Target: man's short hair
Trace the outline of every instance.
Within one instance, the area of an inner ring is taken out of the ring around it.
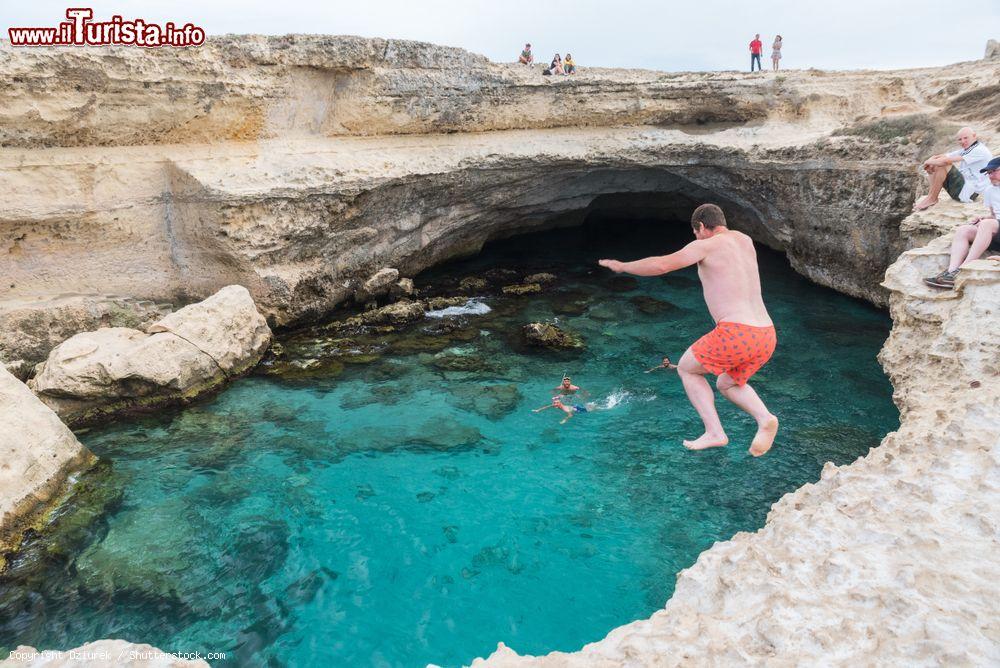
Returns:
[[[697,229],[699,222],[707,229],[713,229],[717,227],[724,227],[727,225],[724,213],[720,207],[714,204],[707,203],[699,206],[695,209],[692,215],[691,220],[692,228]]]

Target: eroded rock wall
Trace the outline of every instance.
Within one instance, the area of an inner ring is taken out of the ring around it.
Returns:
[[[229,36],[197,49],[146,50],[125,48],[17,49],[0,42],[0,178],[7,186],[0,217],[0,357],[20,377],[27,377],[53,346],[77,331],[155,319],[162,307],[202,300],[229,283],[246,285],[273,325],[291,325],[324,316],[380,271],[396,269],[405,277],[444,259],[475,251],[488,239],[579,220],[598,197],[613,194],[672,196],[689,206],[707,200],[722,203],[738,228],[788,254],[795,268],[819,283],[884,305],[880,275],[902,247],[898,223],[908,212],[918,184],[913,165],[948,125],[937,120],[945,111],[977,123],[991,117],[981,108],[1000,75],[995,59],[931,69],[892,72],[678,73],[585,68],[575,77],[542,77],[537,68],[496,64],[462,50],[414,42],[325,36]],[[859,120],[904,114],[930,119],[921,139],[886,127],[841,137],[836,133]]]

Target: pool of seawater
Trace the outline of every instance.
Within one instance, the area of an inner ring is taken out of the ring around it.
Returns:
[[[819,475],[824,462],[846,463],[863,454],[898,424],[890,387],[874,358],[891,326],[885,312],[805,282],[778,253],[760,252],[765,299],[780,332],[777,354],[752,382],[783,424],[773,452],[757,460],[746,453],[753,422],[720,399],[719,407],[731,439],[729,448],[693,453],[681,448],[680,439],[700,435],[700,423],[674,374],[643,372],[667,353],[677,360],[687,345],[711,326],[694,269],[628,286],[593,266],[605,254],[627,259],[675,248],[686,239],[639,226],[636,235],[611,237],[581,229],[535,235],[496,245],[474,260],[450,265],[417,281],[442,284],[501,265],[523,274],[546,269],[561,277],[541,294],[517,298],[485,297],[490,313],[458,316],[461,339],[438,341],[422,333],[430,319],[410,329],[418,344],[391,348],[306,380],[254,374],[198,405],[82,433],[81,440],[111,465],[85,477],[86,492],[104,510],[65,507],[58,536],[32,541],[0,583],[0,651],[22,644],[67,649],[97,638],[123,638],[172,651],[227,652],[228,662],[244,665],[390,666],[457,665],[491,652],[500,639],[524,654],[574,649],[663,606],[673,591],[675,575],[715,542],[762,526],[771,503]],[[537,353],[519,345],[516,332],[532,320],[555,321],[585,338],[587,348],[578,355]],[[566,371],[603,410],[578,415],[561,427],[557,410],[536,414]]]

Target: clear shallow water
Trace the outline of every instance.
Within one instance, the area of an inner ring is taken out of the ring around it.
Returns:
[[[729,448],[690,454],[679,441],[701,433],[675,374],[641,373],[667,353],[676,361],[687,345],[711,326],[693,269],[667,278],[642,279],[634,291],[591,266],[609,244],[622,260],[671,249],[687,239],[666,236],[607,239],[572,230],[514,240],[417,281],[445,286],[499,264],[519,271],[556,270],[561,279],[541,295],[512,299],[485,297],[490,313],[429,319],[366,363],[350,363],[304,380],[252,375],[199,405],[86,433],[80,439],[111,464],[87,476],[81,500],[63,511],[56,537],[31,543],[0,585],[0,650],[26,643],[41,648],[69,648],[103,636],[126,638],[173,651],[226,651],[230,662],[254,665],[457,665],[491,652],[501,639],[523,654],[575,649],[661,607],[672,593],[675,575],[715,541],[762,526],[769,506],[783,494],[817,478],[824,462],[849,463],[899,424],[888,383],[874,360],[891,324],[883,312],[805,282],[775,253],[760,255],[766,301],[780,332],[777,354],[753,382],[784,428],[773,451],[759,460],[745,453],[754,425],[721,398],[718,405],[732,442]],[[585,337],[588,349],[578,356],[528,353],[515,335],[522,323],[553,319]],[[578,415],[562,427],[556,410],[533,415],[531,409],[546,404],[564,371],[607,410]],[[454,339],[421,328],[449,320],[461,330]]]

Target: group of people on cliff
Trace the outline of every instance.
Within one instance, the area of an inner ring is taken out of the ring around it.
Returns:
[[[763,47],[759,34],[755,34],[754,38],[749,44],[751,60],[751,73],[754,72],[754,67],[756,63],[757,71],[762,71],[761,58]],[[773,71],[778,71],[781,58],[781,51],[783,43],[783,39],[781,35],[777,35],[772,44],[772,49],[771,58]]]
[[[562,59],[559,53],[556,53],[553,58],[548,67],[543,70],[543,75],[571,75],[576,73],[576,66],[571,54],[567,53],[565,59]],[[518,60],[519,64],[532,65],[534,61],[530,43],[526,43],[524,48],[520,54]]]
[[[576,66],[571,54],[567,53],[564,60],[557,52],[547,67],[543,71],[543,75],[571,75],[576,73]],[[760,34],[756,34],[749,46],[751,58],[751,72],[754,72],[755,64],[758,71],[762,71],[761,56],[763,49],[763,45],[760,39]],[[771,60],[773,71],[779,71],[783,41],[782,35],[777,35],[772,44]],[[526,43],[518,58],[518,63],[529,66],[534,64],[534,58],[531,43]]]
[[[988,251],[995,251],[987,259],[1000,262],[1000,222],[1000,157],[994,157],[972,128],[964,127],[954,137],[961,148],[945,153],[933,155],[923,162],[922,167],[929,180],[929,192],[914,204],[914,211],[925,211],[938,203],[941,190],[945,190],[952,199],[965,203],[977,202],[981,199],[986,208],[982,215],[975,216],[956,230],[952,241],[948,267],[938,274],[924,279],[926,285],[939,289],[954,289],[955,281],[963,267],[983,256]]]

